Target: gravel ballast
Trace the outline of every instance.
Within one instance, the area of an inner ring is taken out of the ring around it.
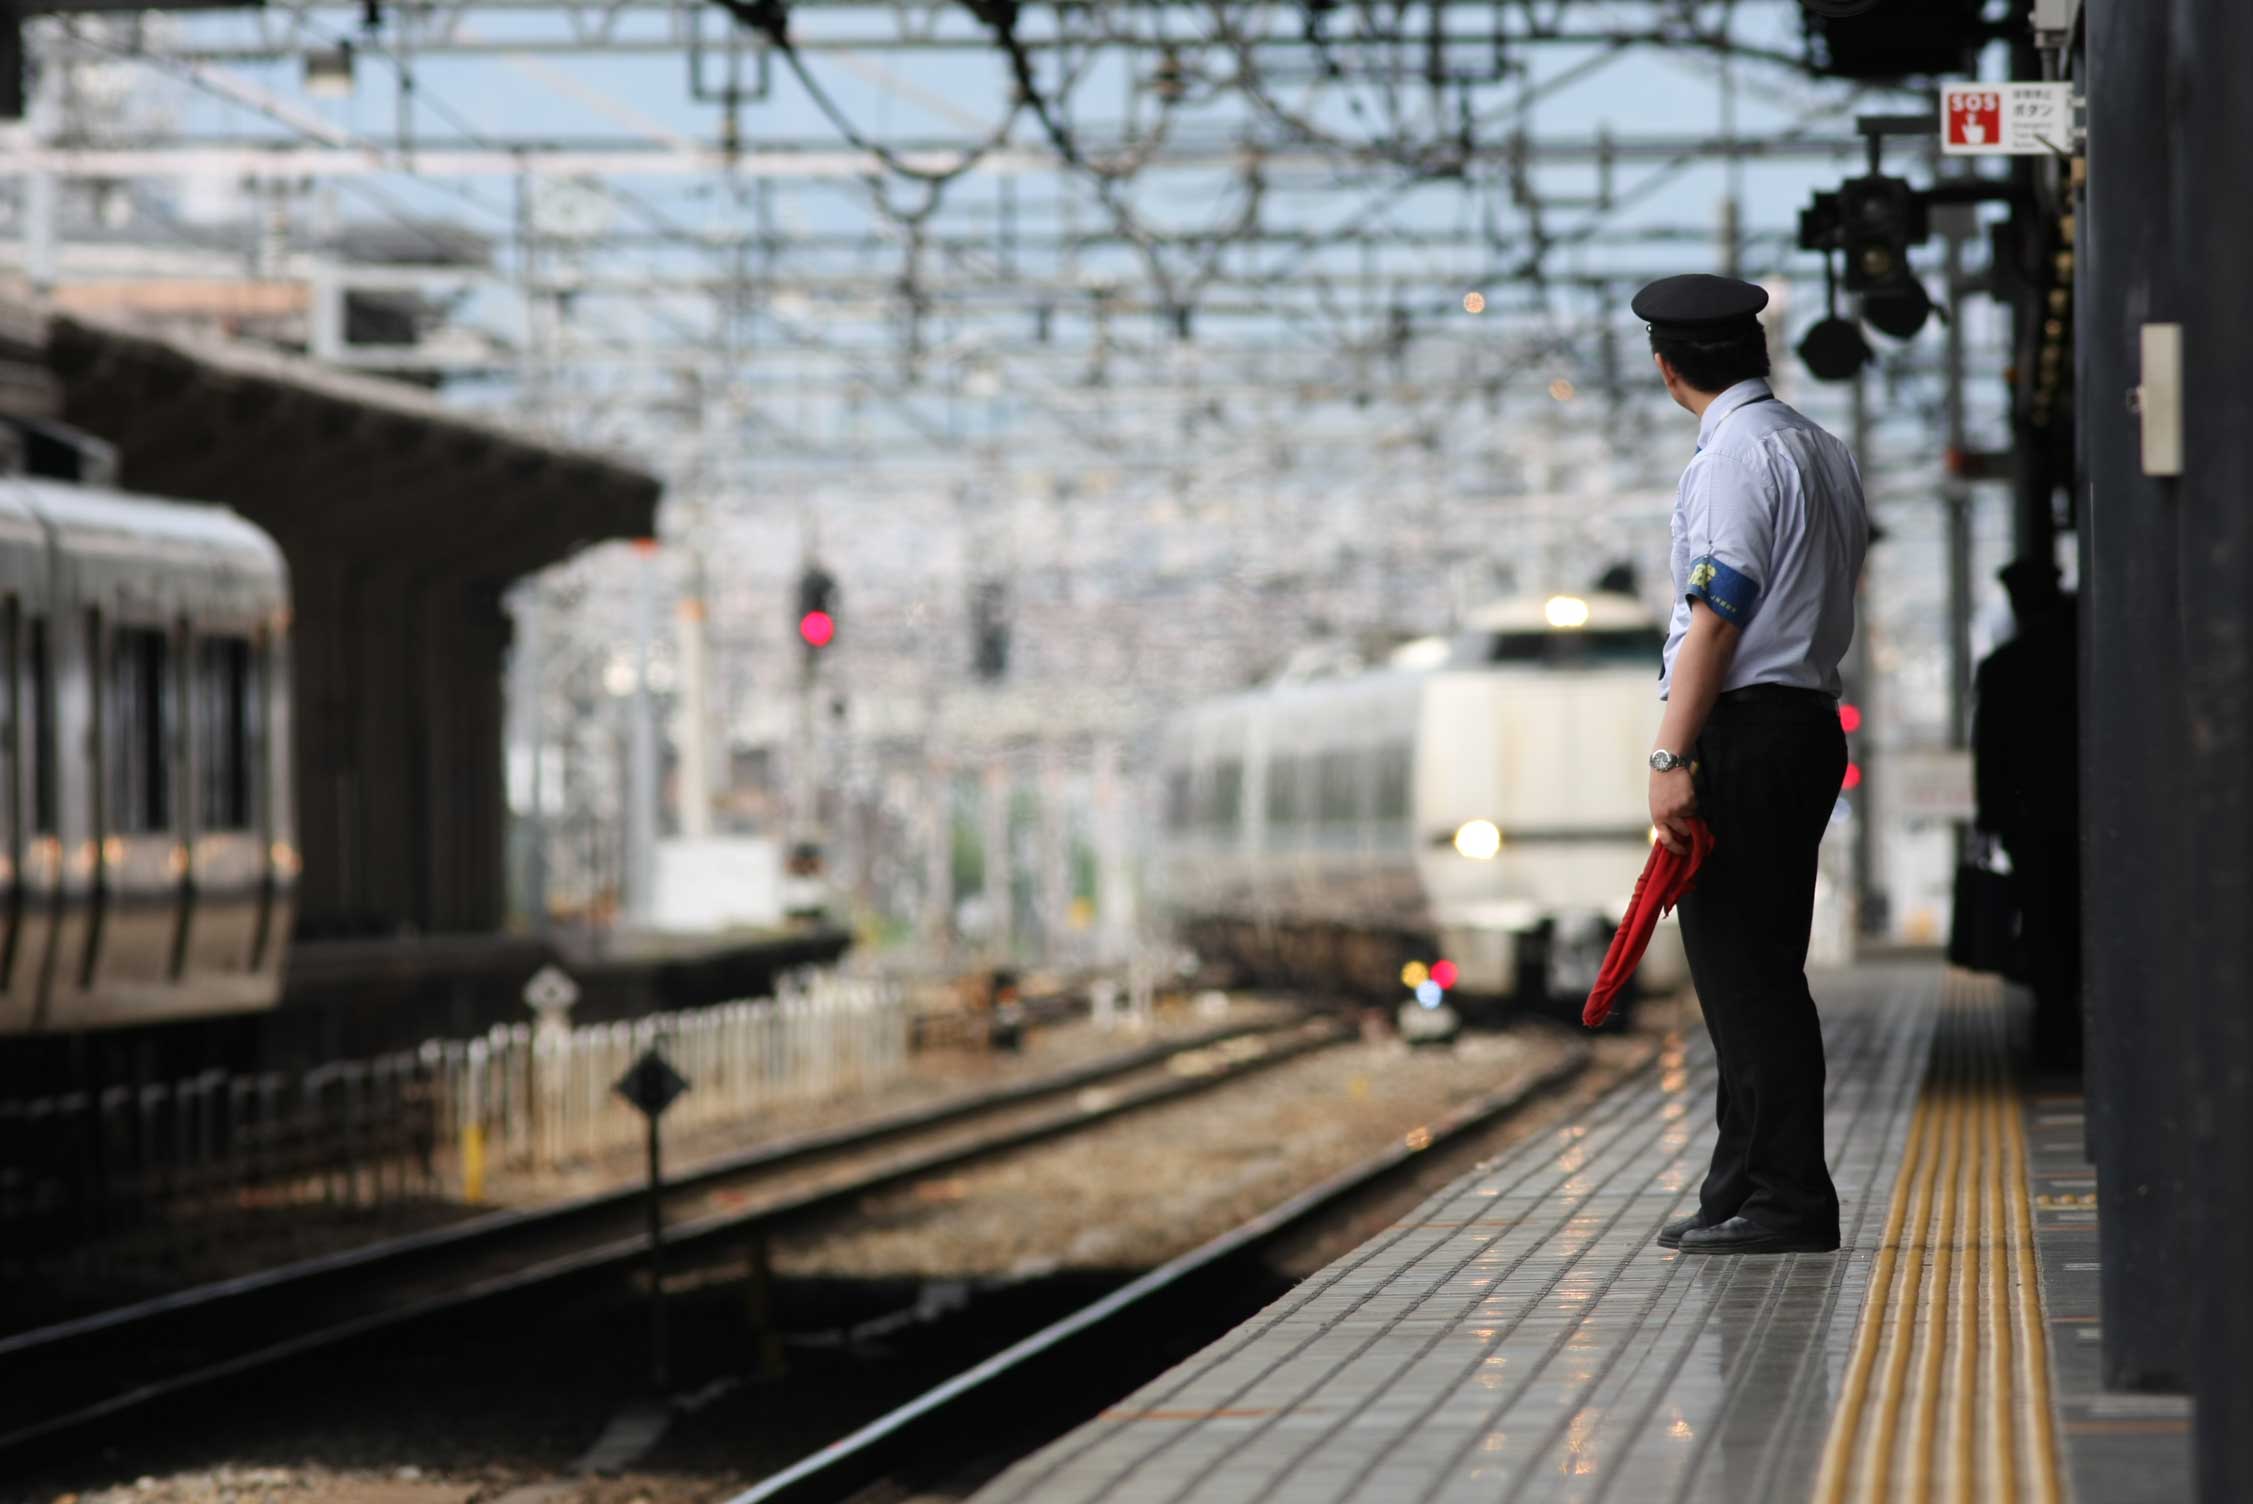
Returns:
[[[0,1498],[79,1504],[707,1504],[788,1463],[1115,1285],[1400,1140],[1465,1102],[1544,1075],[1587,1045],[1560,1030],[1469,1036],[1450,1050],[1413,1049],[1390,1039],[1359,1039],[1277,1065],[1218,1089],[862,1201],[839,1218],[777,1235],[769,1249],[772,1309],[783,1336],[780,1372],[763,1372],[741,1261],[678,1267],[669,1283],[675,1349],[667,1425],[646,1450],[600,1475],[583,1470],[603,1434],[646,1403],[647,1308],[635,1290],[614,1283],[542,1305],[411,1331],[249,1380],[193,1409],[128,1427]],[[1598,1075],[1612,1075],[1648,1054],[1649,1039],[1597,1040]],[[1577,1092],[1552,1095],[1529,1120],[1570,1111]],[[1180,1065],[1191,1073],[1217,1063],[1219,1049]]]

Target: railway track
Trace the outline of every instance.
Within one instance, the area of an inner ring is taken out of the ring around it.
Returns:
[[[0,1372],[12,1403],[0,1419],[0,1458],[26,1456],[150,1405],[389,1328],[632,1265],[647,1252],[645,1189],[632,1186],[535,1209],[498,1213],[0,1338]],[[668,1176],[662,1196],[667,1248],[725,1247],[790,1223],[837,1212],[863,1196],[1202,1092],[1350,1038],[1342,1023],[1317,1019],[1219,1027],[979,1096],[764,1145]]]
[[[1123,1388],[1116,1375],[1146,1358],[1153,1334],[1169,1330],[1184,1307],[1204,1300],[1227,1312],[1226,1325],[1251,1312],[1230,1309],[1235,1297],[1213,1293],[1229,1274],[1354,1204],[1436,1152],[1459,1146],[1497,1122],[1574,1083],[1590,1068],[1591,1052],[1578,1048],[1564,1062],[1533,1079],[1464,1104],[1400,1141],[1037,1331],[739,1494],[724,1504],[813,1504],[954,1497],[1083,1417],[1074,1406],[1100,1405]],[[905,1481],[892,1473],[902,1466],[917,1476]]]

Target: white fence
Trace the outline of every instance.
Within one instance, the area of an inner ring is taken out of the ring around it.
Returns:
[[[645,1119],[613,1089],[641,1052],[655,1046],[691,1086],[663,1115],[668,1134],[741,1119],[759,1110],[875,1086],[904,1072],[909,1048],[909,1008],[894,984],[817,975],[784,981],[775,998],[567,1029],[519,1025],[495,1029],[482,1039],[424,1046],[424,1057],[438,1077],[439,1143],[449,1162],[440,1171],[470,1200],[481,1197],[488,1169],[547,1170],[642,1143]]]
[[[905,1071],[910,1037],[910,1005],[897,985],[813,973],[786,979],[775,997],[577,1028],[497,1027],[480,1039],[440,1042],[369,1060],[331,1062],[300,1073],[233,1076],[217,1071],[170,1083],[0,1103],[0,1269],[10,1261],[156,1225],[176,1240],[221,1238],[246,1214],[309,1203],[355,1209],[444,1195],[481,1200],[492,1171],[545,1172],[641,1144],[644,1119],[612,1089],[641,1051],[655,1045],[692,1085],[664,1116],[671,1135],[738,1122],[771,1108],[879,1086]]]

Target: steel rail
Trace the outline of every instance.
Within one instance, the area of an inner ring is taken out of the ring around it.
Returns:
[[[647,1235],[639,1229],[647,1188],[637,1185],[526,1211],[504,1212],[234,1279],[0,1339],[0,1367],[40,1381],[6,1386],[29,1401],[45,1397],[55,1408],[0,1431],[0,1457],[29,1450],[147,1405],[374,1332],[539,1288],[565,1278],[629,1266],[647,1253]],[[1352,1037],[1334,1021],[1223,1026],[994,1092],[789,1140],[703,1164],[665,1181],[662,1194],[675,1207],[664,1232],[667,1248],[705,1247],[836,1211],[867,1195],[1218,1087]],[[1282,1042],[1207,1075],[1165,1080],[1097,1103],[1073,1105],[988,1134],[887,1160],[862,1174],[729,1211],[681,1216],[713,1190],[832,1155],[863,1150],[1151,1070],[1178,1056],[1257,1036]]]
[[[1087,1346],[1128,1313],[1142,1313],[1200,1276],[1272,1245],[1443,1146],[1453,1144],[1580,1078],[1593,1057],[1585,1048],[1534,1080],[1477,1098],[1379,1152],[1060,1319],[731,1498],[724,1504],[803,1504],[840,1499],[880,1477],[889,1463],[937,1427],[962,1428],[972,1407],[992,1402],[1003,1385],[1029,1383],[1076,1361]]]

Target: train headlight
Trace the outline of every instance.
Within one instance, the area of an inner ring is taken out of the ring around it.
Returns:
[[[1502,836],[1500,830],[1491,820],[1475,819],[1462,825],[1454,835],[1453,844],[1459,854],[1469,859],[1482,861],[1494,859],[1502,847]]]
[[[1560,629],[1577,629],[1586,626],[1590,618],[1590,607],[1586,601],[1577,597],[1560,595],[1549,598],[1544,605],[1546,618],[1552,627]]]

